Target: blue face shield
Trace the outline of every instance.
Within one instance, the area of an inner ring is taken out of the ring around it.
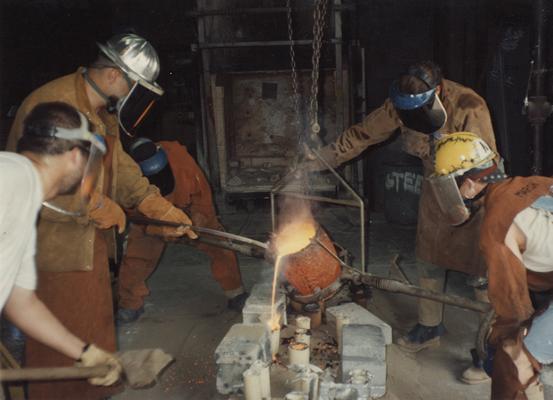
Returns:
[[[389,96],[404,126],[410,129],[427,134],[431,134],[438,131],[445,125],[447,118],[447,114],[444,107],[436,93],[436,88],[417,94],[410,94],[401,92],[399,88],[399,81],[394,81],[391,86]]]

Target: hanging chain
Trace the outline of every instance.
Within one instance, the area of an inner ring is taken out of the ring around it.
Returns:
[[[310,108],[310,115],[312,135],[317,135],[320,130],[320,126],[318,122],[318,91],[319,69],[319,65],[321,53],[322,41],[324,34],[325,18],[327,6],[327,0],[315,0],[313,27],[313,42],[312,65],[312,77]]]
[[[295,113],[295,119],[296,129],[298,141],[301,140],[301,128],[300,103],[299,89],[298,85],[297,70],[295,52],[293,38],[293,30],[292,11],[291,0],[286,0],[287,13],[288,23],[288,37],[290,44],[289,55],[290,53],[291,71],[292,83],[293,97],[293,101]]]

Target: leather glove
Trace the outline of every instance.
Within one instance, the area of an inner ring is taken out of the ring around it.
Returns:
[[[95,192],[90,201],[88,212],[89,217],[98,228],[103,229],[107,229],[117,225],[119,234],[124,233],[126,226],[126,216],[123,210],[115,202],[104,195],[97,192]]]
[[[163,197],[158,194],[152,194],[144,199],[138,206],[138,210],[147,217],[164,221],[179,223],[185,225],[192,225],[191,219],[181,210],[177,208]],[[188,227],[182,226],[180,227],[148,226],[146,230],[147,234],[162,236],[165,238],[170,238],[179,237],[186,235],[191,239],[195,239],[198,237],[195,232]]]
[[[109,372],[103,377],[90,378],[88,382],[93,385],[104,386],[110,386],[119,380],[123,372],[122,364],[119,361],[114,355],[99,348],[92,344],[87,346],[81,355],[78,364],[80,366],[87,367],[91,367],[103,365],[108,365],[110,368]]]

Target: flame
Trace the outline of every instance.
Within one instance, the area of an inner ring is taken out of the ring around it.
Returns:
[[[308,348],[309,347],[306,343],[298,342],[293,342],[291,343],[290,343],[289,347],[294,350],[302,351]]]
[[[283,227],[275,236],[273,244],[278,256],[281,257],[298,252],[308,246],[316,233],[316,227],[314,222],[311,218],[290,223]]]
[[[270,319],[267,322],[269,329],[271,333],[276,331],[279,330],[280,330],[280,314],[278,314],[275,312],[274,311],[274,315],[272,315]]]

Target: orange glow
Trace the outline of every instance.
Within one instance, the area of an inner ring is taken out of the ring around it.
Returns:
[[[268,322],[267,322],[271,333],[276,331],[279,330],[280,330],[280,322],[279,324],[280,319],[280,315],[275,313],[274,310],[274,306],[272,309],[272,314],[273,314]]]
[[[133,128],[135,128],[140,124],[143,119],[148,113],[150,109],[154,104],[154,101],[151,101],[133,125]]]
[[[275,306],[276,294],[276,289],[278,278],[278,270],[280,263],[281,257],[278,255],[275,261],[272,289],[271,317],[269,321],[268,321],[271,332],[280,329],[280,316],[276,312]]]
[[[308,346],[306,343],[297,342],[293,342],[288,346],[291,348],[295,350],[300,350],[300,351],[304,350],[309,347]]]
[[[287,255],[296,253],[307,247],[316,234],[316,227],[314,223],[310,218],[287,224],[284,228],[279,231],[274,239],[274,247],[279,257],[283,257]]]

